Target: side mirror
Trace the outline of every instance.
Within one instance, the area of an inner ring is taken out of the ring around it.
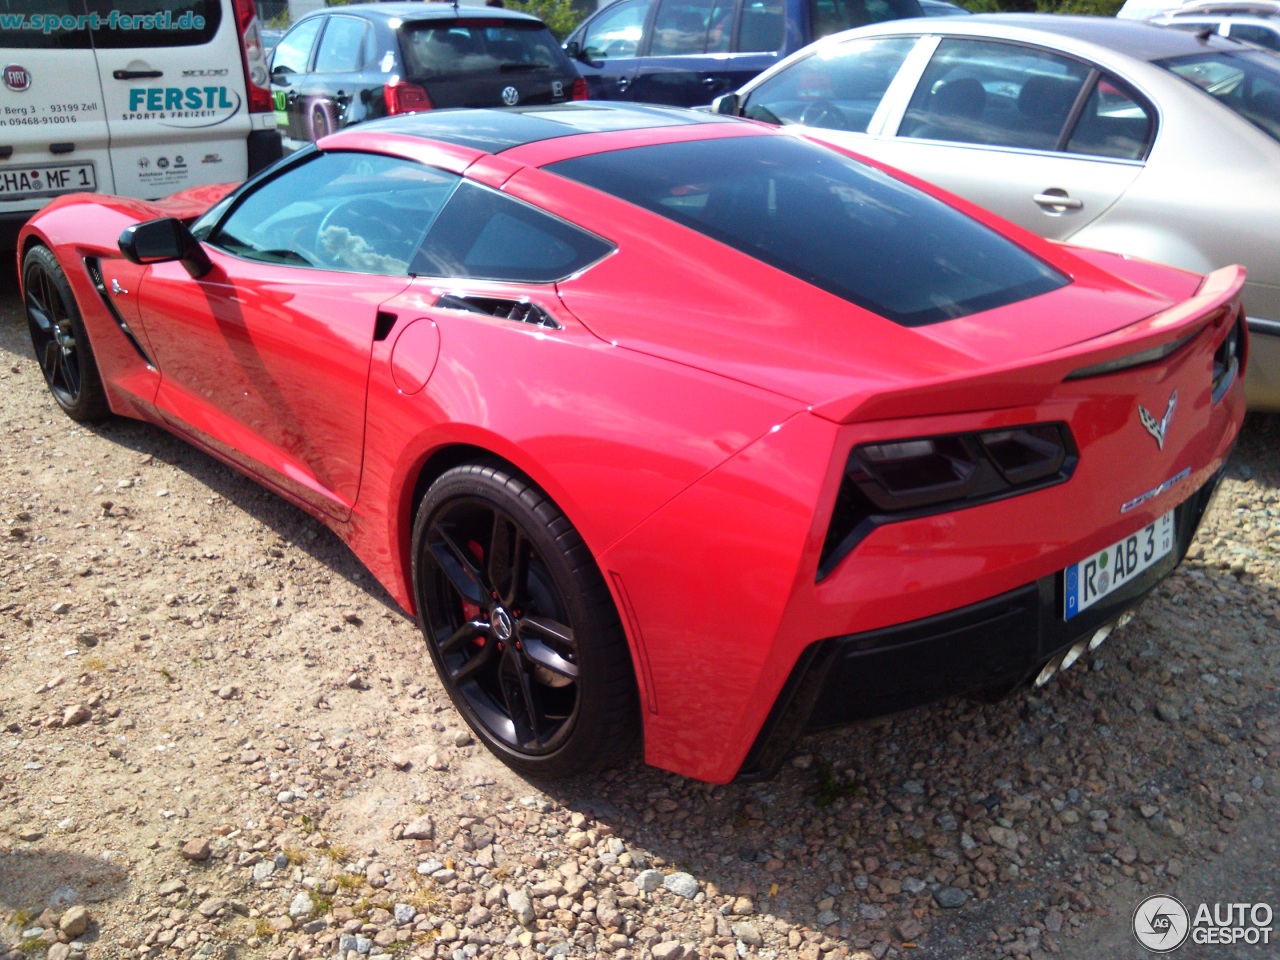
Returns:
[[[197,278],[206,275],[212,267],[212,263],[199,243],[192,235],[185,224],[171,216],[128,226],[120,235],[118,245],[125,258],[136,264],[144,265],[156,263],[177,261],[181,262],[191,276]]]
[[[739,116],[741,112],[741,96],[737,93],[728,93],[715,98],[712,102],[711,112],[718,115]]]

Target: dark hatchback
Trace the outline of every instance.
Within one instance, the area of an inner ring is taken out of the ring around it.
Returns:
[[[277,44],[271,58],[271,83],[277,122],[287,146],[296,147],[356,122],[385,116],[448,107],[474,107],[552,104],[587,97],[586,84],[541,19],[501,8],[430,3],[369,3],[323,9],[300,19]]]
[[[925,16],[919,0],[616,0],[590,17],[568,37],[564,49],[577,61],[592,99],[627,100],[691,107],[710,103],[714,98],[739,86],[795,51],[828,34],[883,21]]]

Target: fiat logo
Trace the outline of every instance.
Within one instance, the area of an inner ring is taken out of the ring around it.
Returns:
[[[31,81],[31,75],[25,67],[14,64],[4,66],[4,84],[10,90],[17,92],[25,91],[29,88]]]
[[[517,104],[519,99],[519,91],[513,86],[507,86],[502,91],[502,99],[504,104],[508,106],[513,106]]]

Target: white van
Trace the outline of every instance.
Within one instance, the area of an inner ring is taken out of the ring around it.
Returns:
[[[0,0],[0,249],[13,249],[19,227],[32,213],[63,192],[94,191],[151,200],[193,186],[242,180],[281,155],[265,60],[253,0]]]

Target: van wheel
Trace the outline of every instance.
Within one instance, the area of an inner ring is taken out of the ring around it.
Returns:
[[[85,328],[66,275],[53,253],[45,246],[34,246],[23,259],[23,281],[24,301],[34,352],[54,399],[66,414],[76,421],[100,420],[110,415],[110,409]]]

